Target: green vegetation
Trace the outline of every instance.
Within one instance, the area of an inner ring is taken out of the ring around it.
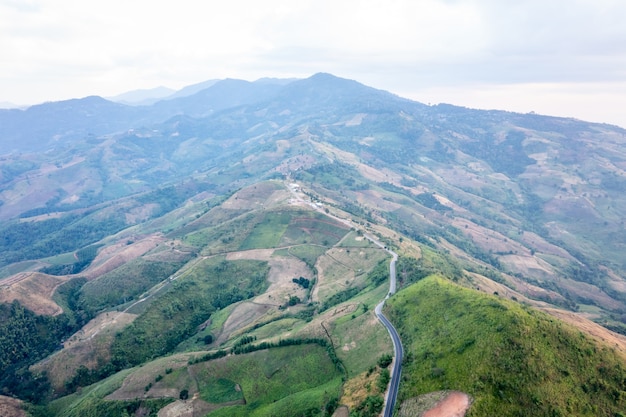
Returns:
[[[203,261],[173,284],[169,290],[152,303],[144,313],[116,337],[112,347],[112,363],[119,370],[171,352],[182,342],[196,332],[196,327],[207,320],[215,310],[223,308],[235,302],[252,297],[266,288],[267,263],[258,261],[238,261],[230,262],[216,258],[212,258]]]
[[[310,280],[306,278],[302,277],[298,277],[300,278],[293,278],[292,281],[293,282],[299,285],[303,288],[305,289],[309,289],[310,285]]]
[[[101,215],[86,215],[82,216],[69,214],[58,218],[53,218],[40,221],[32,221],[5,223],[0,226],[0,265],[16,262],[28,259],[37,259],[72,251],[85,247],[109,235],[113,234],[127,226],[123,214]]]
[[[244,397],[242,391],[235,382],[224,378],[219,378],[212,381],[201,387],[200,394],[200,398],[210,403],[214,403],[216,404],[242,400]]]
[[[191,246],[202,250],[202,254],[209,254],[231,250],[231,251],[238,250],[258,220],[258,216],[246,212],[249,210],[229,210],[229,215],[218,224],[203,228],[199,224],[197,228],[185,234],[183,238],[184,243]]]
[[[341,381],[341,374],[330,359],[325,348],[316,344],[304,344],[261,350],[247,354],[228,358],[228,367],[219,361],[215,361],[194,365],[194,374],[198,379],[199,386],[221,384],[217,381],[222,380],[223,395],[220,399],[224,400],[235,396],[236,392],[227,389],[239,386],[245,400],[245,405],[235,405],[222,408],[209,414],[210,417],[241,416],[302,415],[310,415],[321,416],[326,405],[331,399],[339,396]]]
[[[318,258],[326,252],[327,248],[319,246],[313,245],[299,245],[288,248],[288,253],[300,259],[306,263],[309,268],[313,269]]]
[[[290,84],[287,90],[260,104],[238,106],[236,110],[214,103],[192,115],[180,114],[169,120],[164,106],[153,117],[166,121],[154,126],[148,113],[141,116],[145,127],[90,117],[88,135],[82,127],[45,128],[56,140],[43,144],[31,131],[32,150],[21,154],[18,142],[11,141],[0,163],[0,276],[22,302],[0,305],[0,393],[43,402],[65,389],[77,392],[49,406],[50,415],[151,415],[164,402],[134,399],[169,393],[173,400],[198,397],[224,407],[215,415],[330,415],[337,405],[343,376],[358,384],[369,368],[367,393],[354,400],[353,416],[377,415],[382,405],[381,389],[388,382],[391,346],[384,327],[374,326],[373,307],[387,294],[388,258],[362,234],[377,233],[381,242],[402,254],[396,265],[400,291],[388,304],[390,315],[399,324],[407,349],[402,396],[406,398],[437,389],[462,389],[475,397],[471,415],[623,415],[625,392],[624,360],[551,318],[513,303],[467,291],[431,275],[488,288],[485,278],[515,287],[527,297],[536,297],[594,317],[608,328],[626,334],[625,189],[623,131],[609,126],[548,117],[466,109],[448,105],[426,106],[326,75]],[[42,298],[48,304],[55,280],[36,274],[79,275],[112,242],[140,239],[153,232],[170,241],[143,255],[126,251],[133,259],[100,277],[95,267],[86,278],[71,276],[51,297],[64,311],[56,317],[41,317],[31,312]],[[65,372],[58,357],[33,369],[49,369],[56,392],[51,395],[46,374],[32,375],[30,365],[62,347],[60,343],[98,313],[115,309],[131,314],[104,314],[67,343]],[[349,212],[357,230],[290,200],[301,192],[329,213]],[[232,251],[267,248],[282,260],[228,262]],[[103,399],[129,375],[142,381],[123,403]],[[269,265],[274,266],[272,288],[260,305],[237,305],[265,290]],[[301,342],[324,333],[333,344]]]
[[[29,366],[40,360],[58,348],[60,341],[77,329],[76,322],[72,323],[69,317],[64,314],[53,317],[35,315],[16,301],[11,304],[0,304],[0,391],[5,395],[16,395],[34,403],[44,402],[48,399],[50,388],[46,375],[34,375],[28,370]]]
[[[441,278],[431,276],[397,293],[387,304],[387,313],[400,332],[406,352],[400,401],[428,392],[446,389],[460,390],[469,393],[474,400],[469,416],[567,416],[616,416],[626,408],[626,369],[623,358],[608,348],[602,348],[583,334],[544,314],[512,302],[466,289]]]
[[[152,217],[157,217],[170,212],[176,208],[189,198],[201,191],[214,188],[213,184],[201,183],[190,181],[174,186],[169,186],[157,189],[145,194],[136,197],[137,201],[143,204],[158,204],[158,210],[152,213]]]
[[[104,245],[101,244],[94,244],[81,249],[72,254],[72,258],[78,260],[75,262],[53,265],[41,269],[41,272],[53,275],[62,275],[77,274],[83,271],[96,257],[98,249]]]
[[[166,279],[183,266],[187,258],[177,262],[171,261],[167,262],[151,261],[140,258],[130,261],[93,281],[88,282],[81,290],[80,301],[86,309],[93,312],[123,304],[135,298],[156,284]]]
[[[353,166],[336,161],[329,163],[325,163],[317,165],[304,171],[299,171],[295,176],[296,179],[307,182],[313,182],[328,189],[340,189],[361,190],[369,188],[369,183],[363,179],[360,173]]]
[[[54,416],[63,417],[104,417],[119,416],[123,417],[127,416],[140,415],[147,417],[156,417],[159,410],[174,400],[168,398],[160,399],[149,399],[122,401],[109,401],[101,398],[87,397],[75,407]],[[42,416],[49,416],[49,414],[42,414]],[[34,417],[39,417],[36,413]]]
[[[262,221],[257,224],[242,244],[240,249],[243,250],[259,248],[268,248],[277,247],[280,240],[283,234],[287,229],[292,218],[292,213],[288,212],[268,212]]]
[[[302,245],[309,244],[327,247],[335,244],[348,232],[346,227],[318,213],[299,210],[268,211],[261,220],[257,222],[242,243],[239,249],[243,250],[261,248],[270,248],[282,246]],[[308,263],[315,252],[308,254],[306,249],[295,249],[299,246],[294,246],[295,252],[289,252],[296,256],[303,255],[303,260]]]

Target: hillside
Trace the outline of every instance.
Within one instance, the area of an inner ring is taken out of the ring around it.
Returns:
[[[66,416],[76,412],[155,414],[163,407],[205,415],[270,415],[276,396],[249,396],[250,387],[231,401],[245,401],[238,410],[228,401],[210,402],[202,386],[243,387],[246,379],[234,370],[247,354],[262,355],[306,349],[313,360],[301,364],[303,373],[317,372],[313,362],[330,361],[336,369],[330,378],[285,394],[303,415],[325,415],[342,404],[358,415],[376,414],[386,370],[377,363],[391,348],[391,343],[372,311],[387,293],[389,255],[363,236],[368,235],[397,252],[399,289],[432,274],[499,298],[497,309],[517,314],[539,350],[549,351],[556,344],[569,356],[561,340],[541,340],[543,332],[571,332],[557,321],[564,320],[594,339],[567,342],[591,353],[589,363],[613,360],[610,372],[622,370],[620,362],[601,346],[626,354],[626,264],[623,235],[626,131],[618,127],[539,115],[475,110],[446,105],[429,106],[324,73],[302,80],[219,81],[199,90],[146,106],[126,106],[94,97],[1,114],[0,155],[0,313],[2,317],[0,345],[0,392],[36,404],[33,414]],[[444,373],[449,387],[406,379],[401,387],[405,400],[424,390],[459,389],[476,397],[471,414],[501,403],[487,391]],[[530,388],[562,372],[560,365],[544,358],[545,375],[516,358]],[[545,388],[576,399],[592,379]],[[201,372],[219,362],[226,382],[198,379]],[[515,395],[500,389],[513,403],[544,395],[514,387]],[[393,313],[398,323],[415,314],[409,305]],[[477,340],[458,356],[469,362],[477,351]],[[477,323],[460,326],[464,333],[488,331]],[[617,410],[600,394],[598,410]],[[494,299],[459,293],[480,305]],[[485,365],[484,374],[494,378],[499,368]],[[258,347],[259,351],[233,354],[242,346]],[[545,402],[553,410],[568,410],[563,403]],[[520,356],[535,356],[534,350],[523,345]],[[406,344],[413,344],[412,333],[405,329]],[[430,350],[447,345],[439,337]],[[398,300],[416,289],[412,287],[398,294]],[[572,399],[571,409],[585,411]],[[552,314],[548,320],[534,309]],[[190,401],[179,398],[185,389]]]
[[[388,312],[401,334],[406,351],[401,397],[402,403],[401,416],[415,415],[417,399],[421,394],[443,390],[458,390],[468,393],[473,400],[469,416],[536,416],[559,415],[594,416],[617,416],[626,409],[624,394],[626,371],[623,355],[619,355],[607,347],[600,346],[575,328],[526,306],[464,288],[438,277],[432,276],[404,289],[388,302]]]

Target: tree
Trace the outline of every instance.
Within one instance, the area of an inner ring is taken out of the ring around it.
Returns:
[[[189,393],[187,389],[182,389],[184,390],[180,391],[179,398],[182,400],[187,400],[189,397]]]
[[[382,368],[387,368],[391,363],[393,359],[391,354],[383,354],[378,360],[378,365]]]

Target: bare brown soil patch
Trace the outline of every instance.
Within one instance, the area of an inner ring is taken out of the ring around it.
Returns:
[[[433,408],[427,411],[423,415],[423,417],[464,417],[471,404],[471,401],[468,395],[460,392],[452,392],[444,399]]]
[[[174,386],[184,386],[188,387],[190,393],[198,393],[198,388],[194,378],[189,373],[191,368],[187,368],[188,360],[195,355],[186,353],[187,354],[178,354],[155,360],[147,363],[137,369],[127,376],[124,380],[121,387],[114,392],[105,397],[105,399],[112,400],[129,400],[146,397],[155,398],[164,396],[171,396],[177,399],[179,392],[165,390],[154,381],[158,375],[166,375],[166,370],[170,368],[174,370],[186,367],[188,372],[181,373],[180,379]],[[149,384],[155,384],[147,393],[145,387]]]
[[[258,296],[251,301],[243,302],[236,306],[224,324],[217,339],[218,344],[228,340],[234,332],[240,331],[257,322],[265,319],[267,315],[275,313],[279,307],[287,302],[290,296],[297,296],[304,299],[306,293],[304,289],[293,282],[293,278],[302,277],[312,279],[312,273],[304,262],[294,257],[273,256],[274,249],[258,249],[245,251],[232,252],[227,255],[227,260],[249,259],[267,261],[269,265],[268,281],[269,285],[266,292]]]
[[[138,257],[155,248],[160,244],[165,242],[165,238],[160,234],[153,234],[139,238],[133,239],[126,238],[101,250],[88,269],[81,274],[89,279],[94,279]]]
[[[22,402],[16,399],[4,396],[0,396],[0,416],[5,417],[26,417],[27,415],[22,408]]]
[[[328,144],[315,141],[311,143],[317,150],[326,154],[334,159],[338,159],[351,165],[355,166],[361,175],[370,180],[377,182],[389,182],[399,185],[402,178],[401,176],[395,172],[386,169],[380,170],[365,164],[361,163],[358,156],[352,153],[340,149]]]
[[[9,303],[15,300],[19,301],[23,305],[37,314],[44,315],[57,315],[62,313],[62,308],[52,300],[52,296],[57,287],[68,280],[68,277],[59,276],[55,276],[34,272],[22,272],[6,279],[1,282],[3,286],[8,284],[8,287],[3,287],[0,293],[0,302]]]
[[[466,219],[457,217],[452,220],[452,224],[459,229],[463,230],[464,234],[470,237],[474,243],[478,245],[483,249],[501,253],[513,253],[525,255],[530,255],[530,251],[525,247],[501,234],[495,231],[488,229]]]
[[[347,381],[344,385],[343,393],[341,398],[340,403],[345,405],[351,409],[356,407],[369,396],[373,394],[373,390],[375,390],[377,378],[379,374],[376,372],[372,372],[371,374],[363,373]]]
[[[150,204],[145,204],[138,207],[134,207],[125,213],[125,219],[128,224],[135,224],[147,220],[151,216],[153,212],[159,208],[159,205],[155,203],[148,203]]]
[[[259,321],[267,314],[276,310],[276,309],[269,305],[265,304],[259,304],[252,302],[240,302],[233,310],[225,322],[215,343],[219,345],[232,337],[233,333],[243,331],[247,327]]]
[[[594,301],[598,306],[602,306],[603,309],[612,310],[617,310],[622,308],[623,304],[614,299],[594,285],[568,279],[563,279],[559,281],[559,287],[564,289],[573,294],[582,298],[586,298]]]
[[[309,155],[300,155],[285,159],[273,170],[284,174],[288,174],[293,171],[304,169],[308,168],[314,164],[316,160],[313,156]]]
[[[119,312],[110,312],[101,314],[89,322],[80,330],[69,338],[64,344],[64,348],[31,368],[35,372],[47,371],[51,384],[55,390],[60,391],[64,388],[65,381],[72,377],[81,365],[85,366],[89,369],[95,369],[99,363],[107,363],[110,358],[110,346],[114,339],[116,333],[128,325],[135,319],[137,315]]]
[[[567,251],[561,248],[546,241],[546,240],[535,233],[526,231],[524,231],[522,235],[522,241],[529,246],[535,248],[539,252],[546,254],[552,255],[572,261],[575,260]]]
[[[233,195],[220,206],[224,209],[233,209],[237,210],[244,209],[249,210],[252,208],[272,206],[278,202],[286,202],[289,198],[289,191],[277,183],[268,181],[269,182],[258,183],[254,185],[243,189]]]
[[[68,348],[94,338],[95,337],[100,334],[109,333],[114,333],[132,322],[138,315],[121,312],[107,312],[99,315],[90,321],[79,331],[73,335],[64,343],[64,347]]]
[[[220,407],[220,406],[211,405],[204,401],[197,398],[185,401],[179,400],[174,402],[159,410],[157,417],[190,417],[203,416]]]
[[[399,417],[464,417],[471,406],[471,399],[467,394],[456,391],[438,391],[407,400],[402,403],[399,413]]]
[[[333,414],[332,417],[349,417],[349,411],[348,407],[344,406],[341,406],[337,408]]]
[[[615,349],[623,355],[626,360],[626,336],[613,332],[594,322],[584,317],[581,313],[578,313],[547,307],[541,309],[550,314],[579,329],[584,333],[590,336],[599,342],[607,346]]]
[[[505,255],[499,257],[499,260],[507,266],[509,270],[519,272],[523,275],[543,280],[554,276],[555,272],[550,264],[539,258],[528,255]]]
[[[607,274],[609,278],[609,285],[615,290],[626,294],[626,281],[620,276],[610,269],[605,267],[601,267]]]
[[[227,260],[244,259],[262,260],[268,262],[270,269],[268,275],[269,288],[265,292],[254,299],[254,303],[271,305],[276,307],[285,304],[291,294],[303,299],[305,295],[304,289],[293,282],[293,278],[304,277],[310,279],[314,278],[312,272],[303,261],[294,257],[273,256],[273,249],[261,249],[228,253]]]
[[[383,199],[384,195],[382,192],[374,190],[365,190],[363,191],[357,192],[357,200],[362,204],[366,205],[374,206],[383,211],[392,212],[401,208],[403,205],[387,200]]]
[[[490,294],[498,293],[499,296],[504,297],[518,301],[525,302],[537,307],[546,307],[551,305],[542,301],[538,301],[537,298],[556,301],[565,301],[565,299],[559,294],[528,283],[514,276],[502,275],[507,281],[507,285],[501,284],[479,274],[471,273],[466,273],[474,279],[473,287],[478,290]]]

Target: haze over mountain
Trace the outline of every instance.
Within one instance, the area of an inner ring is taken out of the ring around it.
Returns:
[[[381,393],[375,378],[386,379],[378,356],[390,350],[386,331],[378,326],[372,311],[388,290],[388,254],[363,236],[372,236],[399,254],[399,291],[390,308],[409,350],[400,401],[408,407],[419,390],[459,389],[473,397],[478,415],[512,415],[534,404],[536,414],[615,415],[624,406],[626,338],[626,130],[615,126],[541,115],[469,109],[452,105],[430,106],[329,74],[320,73],[303,80],[214,81],[192,94],[172,95],[150,105],[130,106],[95,97],[41,104],[26,110],[0,110],[0,311],[7,323],[31,322],[38,340],[11,339],[34,352],[24,357],[2,357],[4,392],[32,402],[66,395],[45,408],[51,415],[68,416],[90,409],[153,413],[193,397],[194,410],[202,415],[269,415],[290,405],[313,415],[331,415],[340,403],[359,415],[374,415]],[[262,356],[277,386],[252,389],[242,370]],[[433,343],[423,341],[412,317],[420,313],[449,324],[447,336],[427,328]],[[436,292],[438,300],[455,299],[455,309],[410,301],[424,290]],[[307,382],[285,371],[289,362],[302,374],[327,375]],[[477,367],[476,376],[456,373],[464,358]],[[534,389],[545,375],[559,375],[559,384]],[[305,347],[271,345],[282,339],[299,340]],[[242,346],[257,344],[260,350],[240,357]],[[509,367],[520,375],[518,383],[506,377]],[[462,316],[463,306],[476,306],[471,317]],[[559,351],[567,365],[550,362]],[[484,317],[491,325],[471,327]],[[476,358],[497,362],[499,370]],[[66,338],[63,349],[50,356]],[[524,352],[502,357],[501,352]]]
[[[130,105],[147,105],[154,104],[155,102],[172,95],[176,93],[176,91],[172,89],[162,86],[161,86],[150,89],[142,89],[126,92],[113,97],[107,98],[112,101]]]

